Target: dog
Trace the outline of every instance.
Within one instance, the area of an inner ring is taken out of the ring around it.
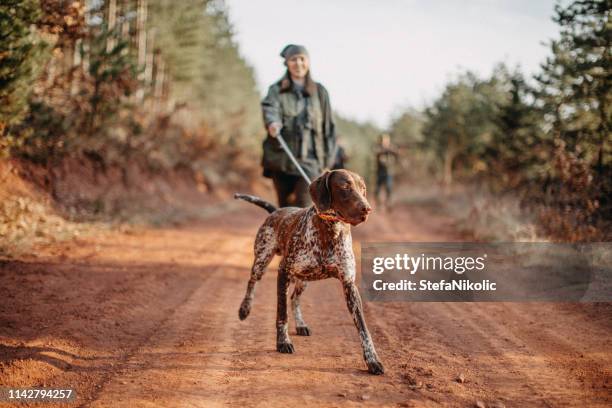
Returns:
[[[377,354],[364,318],[361,299],[355,281],[355,263],[350,226],[365,222],[372,209],[366,198],[366,187],[362,178],[356,173],[341,169],[326,172],[311,183],[308,188],[314,204],[308,208],[285,207],[279,209],[258,197],[237,193],[234,197],[256,204],[271,213],[258,230],[254,247],[255,257],[245,296],[239,310],[239,318],[244,321],[250,313],[256,282],[260,280],[273,257],[279,254],[282,258],[278,271],[277,290],[277,333],[276,350],[282,353],[294,353],[294,347],[288,333],[287,293],[290,282],[296,283],[291,298],[291,304],[295,319],[297,335],[309,336],[311,331],[303,319],[300,307],[300,299],[308,281],[335,278],[342,282],[346,303],[359,333],[363,354],[369,373],[379,375],[384,373],[384,368]]]

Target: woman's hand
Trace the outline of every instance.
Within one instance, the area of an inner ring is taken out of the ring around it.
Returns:
[[[269,124],[267,130],[268,130],[268,134],[272,137],[276,137],[279,133],[282,126],[281,124],[276,122],[273,122]]]

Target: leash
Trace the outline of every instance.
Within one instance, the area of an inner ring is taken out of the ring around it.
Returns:
[[[292,162],[296,167],[299,171],[301,175],[310,186],[311,182],[311,181],[292,153],[288,146],[281,135],[280,130],[281,129],[279,129],[276,136],[275,136],[278,140],[281,145],[281,146]]]

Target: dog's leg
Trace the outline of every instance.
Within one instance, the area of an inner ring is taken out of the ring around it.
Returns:
[[[288,330],[287,291],[288,293],[289,279],[287,270],[282,264],[278,271],[277,290],[277,319],[276,323],[277,327],[277,351],[284,353],[294,353],[294,348],[289,337]]]
[[[368,367],[368,371],[372,374],[380,375],[384,373],[384,368],[378,357],[364,319],[361,298],[353,280],[343,280],[343,286],[348,308],[352,316],[360,337],[365,361]]]
[[[274,256],[276,241],[269,226],[269,230],[262,228],[257,234],[255,242],[255,259],[252,267],[251,274],[247,287],[246,293],[239,310],[239,316],[240,320],[246,319],[249,315],[255,290],[255,283],[261,279],[266,269]]]
[[[301,280],[297,280],[291,297],[292,308],[295,318],[297,335],[306,336],[310,336],[311,333],[309,328],[303,319],[303,318],[300,306],[300,298],[305,289],[306,289],[307,283]]]

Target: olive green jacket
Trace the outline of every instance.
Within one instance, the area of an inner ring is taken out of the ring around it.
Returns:
[[[321,84],[315,83],[314,92],[296,90],[286,76],[270,87],[267,95],[261,102],[265,127],[274,122],[282,124],[281,134],[297,160],[311,178],[315,178],[326,168],[330,168],[333,164],[336,140],[335,129],[328,92]],[[263,156],[262,163],[264,170],[264,176],[271,177],[271,173],[275,171],[293,175],[300,174],[284,151],[276,138],[267,136],[263,143]],[[303,92],[303,99],[299,96],[297,92]]]

